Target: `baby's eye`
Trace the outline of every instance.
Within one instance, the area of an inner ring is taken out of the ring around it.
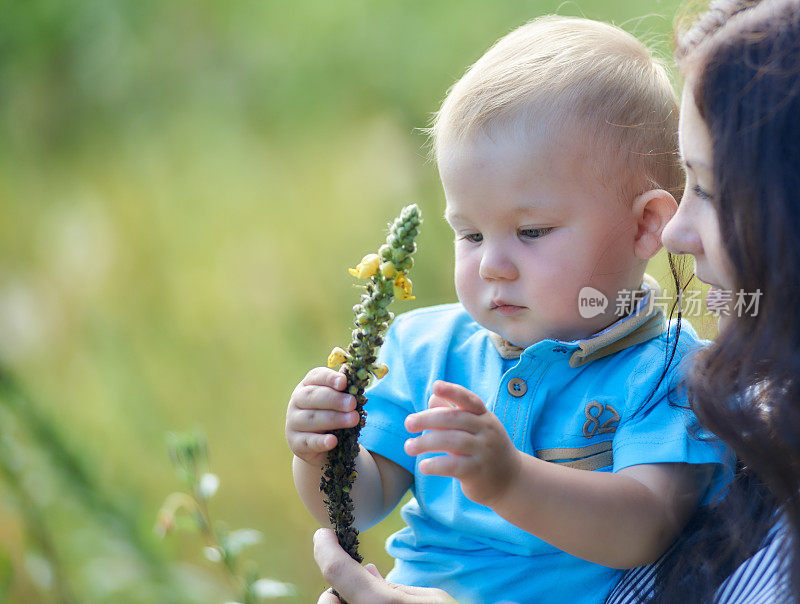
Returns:
[[[462,236],[462,238],[473,243],[480,243],[483,239],[483,235],[480,233],[469,233]]]
[[[530,239],[537,239],[542,237],[552,231],[554,227],[541,227],[537,228],[524,228],[519,230],[519,236]]]

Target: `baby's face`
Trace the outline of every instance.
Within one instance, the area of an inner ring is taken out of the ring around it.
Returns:
[[[516,345],[526,347],[545,338],[572,340],[593,334],[614,321],[618,291],[638,288],[643,263],[633,254],[637,223],[630,203],[620,201],[613,186],[600,186],[590,159],[590,145],[577,136],[564,136],[562,141],[539,140],[534,136],[496,136],[492,139],[482,133],[469,142],[443,146],[437,158],[447,203],[446,218],[455,233],[455,285],[460,302],[478,323]],[[609,303],[603,312],[586,319],[579,310],[579,293],[585,286],[597,289],[607,297]]]

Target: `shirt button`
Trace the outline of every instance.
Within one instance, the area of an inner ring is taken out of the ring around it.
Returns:
[[[512,378],[508,383],[507,387],[508,391],[512,396],[517,397],[521,397],[526,393],[527,389],[527,385],[524,379],[518,378]]]

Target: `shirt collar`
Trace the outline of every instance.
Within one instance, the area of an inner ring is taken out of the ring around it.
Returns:
[[[649,275],[645,273],[640,290],[633,295],[632,300],[639,300],[631,312],[600,331],[586,338],[573,341],[545,340],[559,347],[567,347],[574,350],[569,360],[570,367],[577,367],[651,339],[663,333],[666,328],[666,321],[663,308],[651,302],[651,298],[661,296],[661,289],[657,281]],[[492,341],[502,358],[507,359],[518,359],[526,349],[513,345],[494,332],[488,332]],[[541,343],[537,343],[531,346],[539,347]]]

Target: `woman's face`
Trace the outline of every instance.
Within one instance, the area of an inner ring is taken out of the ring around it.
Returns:
[[[686,186],[678,211],[662,231],[662,243],[673,254],[691,254],[695,260],[695,275],[702,281],[712,286],[707,298],[707,304],[712,308],[720,308],[726,297],[725,292],[731,292],[734,286],[730,262],[722,244],[717,213],[714,203],[713,158],[712,142],[708,129],[695,104],[691,83],[687,81],[682,97],[679,128],[679,144],[686,172]]]

